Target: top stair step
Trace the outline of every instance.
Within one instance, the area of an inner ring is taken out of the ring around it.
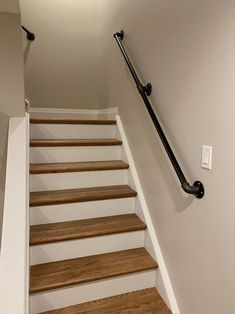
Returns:
[[[35,118],[31,118],[30,121],[31,124],[62,124],[81,125],[114,125],[116,124],[116,120],[86,120],[68,119],[51,119]]]
[[[39,140],[44,139],[69,139],[73,140],[80,139],[116,139],[116,120],[85,120],[53,119],[32,119],[30,126],[30,135],[31,139]]]
[[[111,139],[76,139],[72,140],[66,139],[61,140],[57,139],[46,139],[44,140],[31,140],[30,142],[30,146],[33,147],[71,147],[78,146],[76,147],[85,146],[118,146],[122,145],[122,141],[121,140]]]

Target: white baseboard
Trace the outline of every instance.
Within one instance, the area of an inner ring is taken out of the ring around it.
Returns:
[[[172,286],[168,273],[163,256],[161,250],[157,237],[156,232],[151,219],[149,211],[141,185],[135,165],[134,161],[123,126],[120,117],[117,115],[116,119],[118,128],[123,144],[125,152],[129,165],[133,179],[134,184],[137,192],[140,204],[143,212],[144,220],[146,224],[153,250],[153,252],[148,252],[152,255],[156,257],[164,286],[167,296],[168,301],[165,299],[166,303],[169,303],[171,309],[174,314],[178,314],[180,313]],[[164,298],[164,292],[162,296]],[[161,291],[158,292],[161,294]]]
[[[81,109],[49,108],[39,108],[29,107],[28,110],[32,118],[33,117],[62,117],[60,118],[65,117],[69,118],[70,117],[74,117],[82,119],[113,119],[117,115],[118,111],[117,107],[112,108],[98,109]]]

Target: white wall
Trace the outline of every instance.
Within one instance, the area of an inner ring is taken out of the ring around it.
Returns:
[[[235,114],[235,95],[234,91],[235,67],[235,2],[231,0],[181,0],[175,1],[157,0],[100,0],[100,36],[102,80],[103,89],[100,93],[100,101],[108,106],[118,106],[136,163],[151,214],[164,255],[180,309],[182,314],[234,314],[235,274],[234,270],[235,258],[234,244],[235,232],[234,223],[235,219],[233,189],[235,166],[235,142],[232,137],[235,132],[234,118]],[[146,82],[151,81],[153,85],[152,103],[161,120],[181,164],[190,182],[199,179],[205,184],[206,194],[202,201],[184,194],[155,132],[113,38],[111,34],[124,28],[126,34],[124,43],[139,71],[144,77]],[[201,148],[203,144],[213,145],[213,171],[207,171],[200,168]]]
[[[98,7],[96,1],[90,0],[65,0],[52,1],[40,0],[36,1],[26,0],[21,0],[22,23],[36,35],[36,40],[30,44],[25,41],[24,46],[24,50],[26,69],[25,73],[26,85],[26,96],[30,101],[32,107],[82,108],[97,108],[97,82],[100,78],[97,73],[97,57],[98,39],[97,35],[98,25],[97,14]]]

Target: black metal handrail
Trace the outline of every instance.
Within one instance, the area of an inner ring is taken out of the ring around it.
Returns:
[[[22,29],[26,32],[27,35],[26,36],[29,41],[34,41],[35,39],[35,34],[31,32],[26,28],[23,26],[22,25]]]
[[[129,69],[134,80],[136,84],[138,90],[141,95],[143,100],[152,120],[157,131],[168,156],[176,173],[181,184],[182,189],[187,193],[195,195],[195,197],[202,199],[205,193],[203,184],[199,181],[195,181],[192,186],[188,183],[182,170],[174,154],[166,137],[160,124],[152,107],[148,98],[151,94],[152,88],[151,84],[149,83],[145,86],[141,83],[139,78],[135,70],[125,49],[122,43],[124,36],[124,31],[114,33],[114,37],[120,49]]]

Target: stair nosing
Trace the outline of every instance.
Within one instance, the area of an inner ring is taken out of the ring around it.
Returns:
[[[143,231],[147,229],[146,224],[135,214],[123,214],[125,215],[120,215],[104,217],[85,219],[84,220],[70,221],[59,223],[54,223],[35,225],[31,226],[30,237],[30,246],[36,246],[56,243],[84,239],[98,237],[107,236],[117,234],[121,234],[125,233]],[[59,230],[60,225],[62,230],[67,227],[69,228],[69,224],[72,224],[74,229],[79,227],[78,225],[76,228],[76,222],[79,225],[79,222],[86,223],[94,226],[94,223],[110,224],[109,228],[105,229],[105,227],[91,231],[86,234],[85,232],[79,234],[79,232],[75,233],[74,230],[72,234],[66,233],[63,235],[56,235],[49,237],[40,238],[40,232],[46,232],[45,228],[48,228],[51,233],[60,231]],[[111,226],[111,224],[116,222],[114,221],[119,219],[128,220],[135,220],[127,223],[133,223],[128,226],[121,225],[121,227],[117,225],[115,226]],[[49,228],[53,226],[58,226],[58,229]],[[33,232],[35,237],[32,241],[32,236]],[[39,229],[39,231],[32,231],[35,229]],[[44,230],[40,231],[40,226]]]
[[[30,193],[30,206],[33,207],[65,204],[75,203],[104,200],[117,199],[136,197],[137,196],[137,192],[127,185],[114,185],[112,186],[108,186],[85,188],[74,189],[60,190],[47,191],[33,192]],[[36,196],[40,197],[40,194],[45,197],[50,194],[54,195],[59,194],[63,194],[67,194],[72,193],[76,193],[76,197],[72,196],[68,197],[68,194],[66,201],[60,198],[56,198],[49,200],[45,200],[32,201],[32,198]],[[105,189],[107,193],[108,189],[112,190],[117,190],[116,194],[109,193],[105,195]],[[83,195],[82,197],[80,194],[80,199],[78,193],[91,192],[91,194],[88,196]],[[124,193],[124,192],[125,189],[130,190]],[[121,189],[124,191],[121,194]],[[102,195],[102,190],[104,192]],[[92,196],[92,191],[94,193]],[[98,195],[99,191],[101,193]],[[119,188],[120,191],[118,192]]]
[[[107,146],[120,146],[122,145],[122,141],[117,139],[72,139],[74,140],[68,139],[31,139],[30,142],[30,147],[87,147],[92,146],[90,147],[99,146],[97,147],[102,146],[100,147]]]
[[[129,168],[129,164],[126,163],[121,160],[110,160],[106,161],[101,161],[79,162],[75,162],[53,163],[34,163],[30,164],[30,175],[45,174],[65,173],[82,172],[103,171],[120,170],[124,170]],[[84,165],[84,167],[81,166]],[[106,165],[109,164],[111,165]],[[49,168],[52,167],[51,169]]]
[[[51,119],[35,118],[31,118],[30,120],[30,124],[61,124],[67,125],[65,124],[73,125],[116,125],[116,120],[98,120],[83,119],[85,120],[79,119]]]

